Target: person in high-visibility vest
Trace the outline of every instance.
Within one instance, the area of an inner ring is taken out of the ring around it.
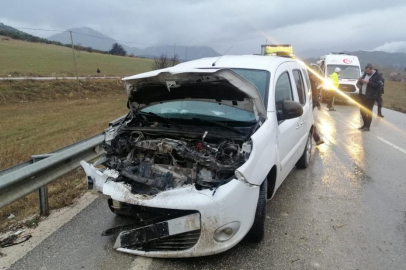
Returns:
[[[330,77],[330,79],[332,83],[333,88],[331,90],[330,88],[331,94],[331,99],[328,104],[327,107],[329,110],[330,111],[335,111],[334,106],[333,108],[336,93],[336,89],[338,89],[339,85],[339,78],[338,76],[341,70],[337,67],[335,70],[335,71]]]

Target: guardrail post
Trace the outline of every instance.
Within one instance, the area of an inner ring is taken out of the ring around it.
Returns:
[[[48,216],[50,213],[49,205],[48,200],[48,189],[46,185],[42,187],[38,190],[39,207],[39,211],[41,216]]]
[[[41,216],[48,216],[50,213],[49,205],[48,200],[48,190],[47,185],[45,185],[38,189],[38,195],[39,211]],[[44,155],[36,155],[32,156],[33,162],[36,162],[43,159],[48,157],[52,155],[53,154],[46,154]]]

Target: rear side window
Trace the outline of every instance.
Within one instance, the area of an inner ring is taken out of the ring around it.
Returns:
[[[299,71],[301,70],[294,70],[292,71],[298,94],[300,104],[304,105],[306,102],[306,92],[305,88],[302,73]]]
[[[293,101],[292,87],[291,86],[289,74],[285,71],[284,73],[280,75],[276,83],[275,90],[275,102],[277,112],[282,110],[282,104],[284,100],[289,100]]]
[[[309,76],[307,70],[303,69],[302,70],[302,71],[304,75],[306,83],[307,88],[309,91],[311,87],[310,82]]]

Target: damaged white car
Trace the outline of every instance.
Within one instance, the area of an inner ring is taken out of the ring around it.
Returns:
[[[111,210],[116,214],[132,216],[133,224],[107,230],[103,235],[118,235],[113,248],[123,252],[154,257],[185,257],[215,254],[230,249],[246,237],[254,241],[262,240],[265,230],[266,204],[294,166],[304,168],[308,166],[311,154],[313,121],[310,86],[307,71],[299,62],[293,59],[270,56],[224,56],[216,63],[214,57],[184,63],[173,67],[124,78],[128,97],[129,114],[105,132],[104,150],[107,154],[93,165],[81,162],[86,173],[90,189],[97,190],[110,197],[108,201]]]

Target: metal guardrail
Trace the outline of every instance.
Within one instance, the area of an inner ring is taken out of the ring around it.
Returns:
[[[104,152],[101,146],[104,140],[104,132],[99,134],[59,149],[47,154],[31,156],[32,159],[14,166],[10,168],[0,171],[0,209],[19,199],[37,190],[38,190],[39,210],[41,215],[49,215],[48,194],[47,184],[51,183],[60,177],[72,171],[80,166],[79,162],[83,160],[88,162],[103,155]],[[110,128],[114,128],[123,121],[127,115],[123,115],[109,123]]]
[[[32,156],[32,159],[0,172],[0,208],[5,206],[39,189],[40,214],[45,215],[49,214],[49,211],[46,185],[77,168],[81,165],[78,163],[82,160],[89,161],[101,156],[104,152],[101,146],[104,139],[103,133],[78,142],[45,155],[40,155]]]
[[[19,164],[7,169],[0,171],[0,208],[5,206],[37,190],[38,191],[40,215],[49,215],[48,197],[47,190],[47,185],[62,176],[72,171],[80,166],[79,162],[83,160],[90,161],[103,155],[104,152],[101,146],[104,140],[104,132],[99,134],[59,149],[48,154],[38,155],[34,155],[31,160]],[[120,123],[126,115],[109,122],[109,127],[114,127]]]

